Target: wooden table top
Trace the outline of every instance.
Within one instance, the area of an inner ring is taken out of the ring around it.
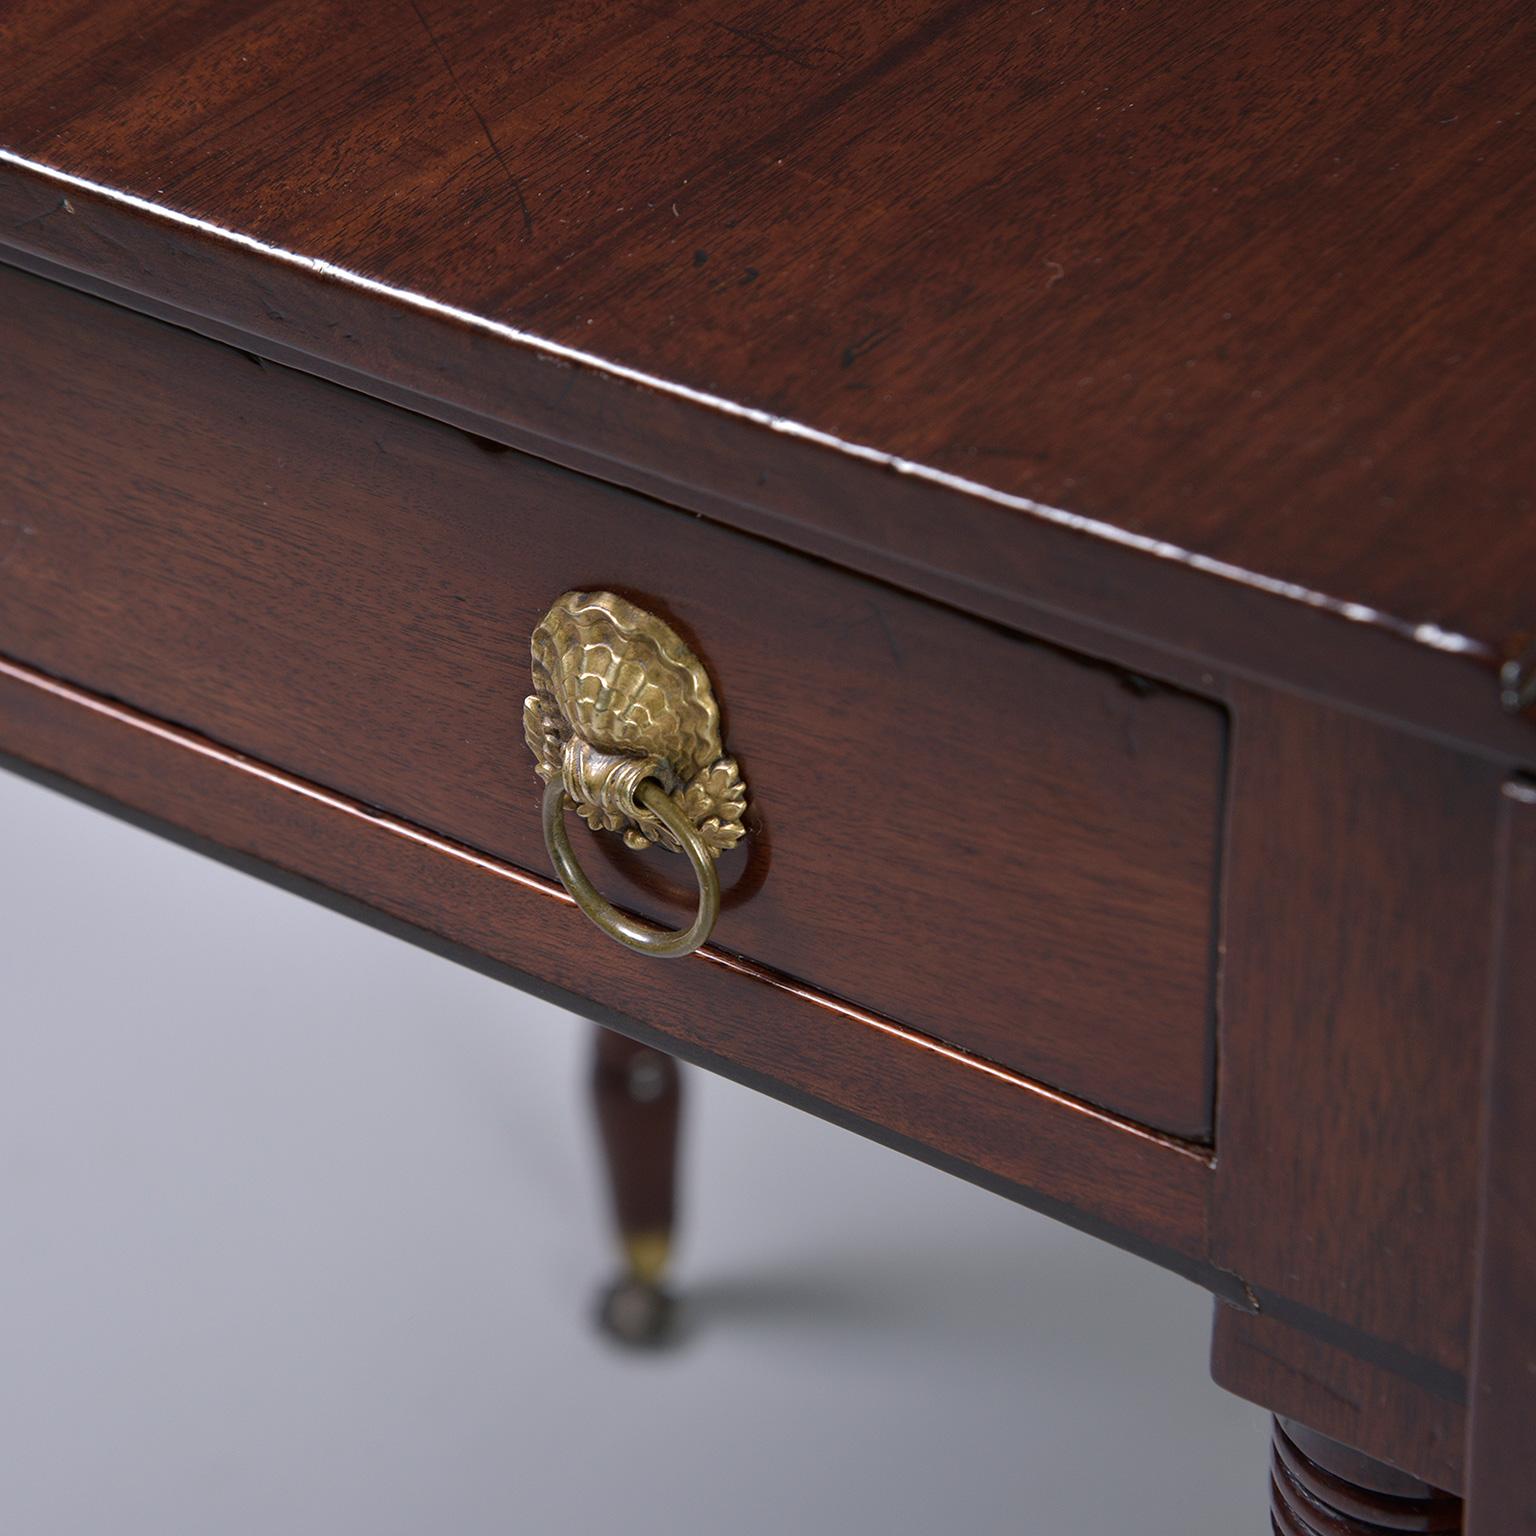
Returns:
[[[19,0],[0,19],[7,83],[0,119],[5,181],[34,183],[41,165],[257,242],[269,256],[331,264],[379,285],[371,296],[450,307],[500,339],[654,384],[697,416],[729,415],[880,464],[1005,509],[1011,523],[1040,520],[1497,665],[1536,629],[1527,574],[1536,552],[1536,434],[1530,427],[1534,45],[1517,0],[1424,9],[1359,0],[1279,8],[1252,0],[1155,8],[901,0],[887,5],[568,4]],[[45,248],[70,265],[56,180],[50,200],[5,203],[0,240]],[[819,515],[852,526],[879,514],[847,506]],[[211,285],[190,307],[218,314]]]

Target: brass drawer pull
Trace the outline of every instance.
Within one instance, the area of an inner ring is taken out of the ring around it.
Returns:
[[[574,857],[564,823],[566,789],[559,779],[549,784],[543,796],[543,829],[547,847],[559,878],[579,907],[604,933],[635,950],[659,957],[679,957],[690,953],[706,941],[719,914],[720,888],[712,857],[659,782],[647,778],[639,787],[635,798],[681,841],[695,872],[699,888],[698,911],[693,923],[683,930],[663,929],[622,912],[600,895]]]
[[[558,876],[576,903],[598,928],[624,946],[658,957],[683,957],[707,941],[719,912],[720,890],[714,860],[743,837],[746,794],[736,761],[723,755],[718,707],[705,668],[669,626],[624,599],[608,592],[568,592],[557,600],[532,633],[533,692],[524,702],[525,736],[546,786],[541,813],[546,846]],[[631,849],[659,846],[688,856],[699,884],[697,916],[686,929],[665,929],[623,913],[599,894],[573,854],[563,818],[568,804],[596,831],[620,832]]]

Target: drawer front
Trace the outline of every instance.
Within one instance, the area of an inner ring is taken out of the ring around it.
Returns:
[[[527,868],[548,873],[534,769],[521,735],[531,630],[554,597],[570,588],[611,588],[665,618],[703,659],[720,695],[727,749],[740,760],[751,794],[748,842],[722,859],[723,908],[713,943],[950,1044],[1167,1133],[1199,1141],[1210,1133],[1214,931],[1226,721],[1219,706],[1053,649],[395,408],[25,275],[0,270],[0,325],[11,346],[0,377],[0,651]],[[573,828],[579,854],[613,901],[675,923],[694,894],[685,861]]]

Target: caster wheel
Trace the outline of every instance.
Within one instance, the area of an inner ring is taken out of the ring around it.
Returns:
[[[659,1349],[675,1341],[675,1300],[660,1286],[627,1274],[622,1276],[604,1291],[599,1301],[598,1322],[605,1335],[626,1347],[638,1349]]]

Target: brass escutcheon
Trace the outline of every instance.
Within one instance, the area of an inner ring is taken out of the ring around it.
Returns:
[[[642,953],[665,958],[687,955],[706,941],[718,914],[721,895],[714,860],[743,837],[746,793],[736,761],[723,754],[718,707],[705,668],[670,627],[654,616],[610,592],[568,592],[555,602],[531,634],[533,693],[524,701],[524,734],[546,788],[541,809],[545,843],[560,880],[581,910],[610,938]],[[596,831],[620,833],[632,849],[658,846],[688,856],[699,887],[697,915],[686,929],[665,929],[626,914],[605,900],[588,879],[572,851],[563,816],[570,806]]]

